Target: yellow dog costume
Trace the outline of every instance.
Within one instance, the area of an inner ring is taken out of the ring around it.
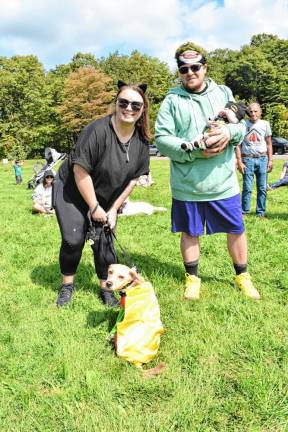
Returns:
[[[106,288],[112,291],[119,291],[122,293],[121,300],[121,308],[115,325],[113,329],[116,353],[120,358],[124,359],[138,367],[142,367],[142,364],[150,362],[156,355],[158,351],[160,343],[160,336],[164,331],[160,316],[160,308],[153,288],[150,282],[146,282],[135,270],[120,264],[113,264],[109,266]]]

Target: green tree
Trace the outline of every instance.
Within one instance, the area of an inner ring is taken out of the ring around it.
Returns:
[[[272,41],[279,40],[278,36],[270,34],[263,33],[261,34],[253,35],[251,39],[250,44],[253,47],[260,47],[267,43],[268,41],[269,43]]]
[[[227,65],[226,72],[225,82],[240,99],[251,100],[258,100],[260,104],[273,100],[276,95],[273,88],[271,86],[271,81],[275,80],[277,76],[277,71],[273,64],[268,61],[264,53],[258,48],[253,48],[246,46],[241,51],[234,61]]]
[[[288,110],[286,106],[282,104],[266,104],[264,108],[265,119],[269,121],[271,125],[273,136],[282,136],[288,139]]]
[[[225,84],[226,73],[228,65],[234,62],[237,56],[237,52],[229,49],[216,49],[208,54],[208,60],[207,58],[208,68],[208,75],[218,84]]]
[[[35,56],[14,56],[9,59],[4,57],[0,58],[0,126],[1,140],[0,151],[2,156],[11,157],[18,156],[14,153],[17,151],[21,157],[28,157],[38,153],[42,153],[45,146],[51,143],[53,128],[53,124],[51,117],[52,101],[46,87],[44,68]]]
[[[69,64],[70,70],[75,71],[81,67],[86,67],[90,66],[96,68],[98,67],[98,63],[97,60],[94,55],[93,55],[89,53],[85,53],[77,52],[72,58],[70,63]]]

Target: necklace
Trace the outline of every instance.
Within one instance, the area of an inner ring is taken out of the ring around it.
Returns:
[[[130,160],[129,155],[130,146],[131,142],[134,132],[135,128],[133,130],[131,135],[130,136],[129,140],[125,143],[121,142],[120,137],[122,135],[117,128],[116,122],[114,117],[112,117],[112,123],[119,143],[123,150],[125,151],[126,155],[126,163],[129,163]]]
[[[119,141],[121,145],[121,146],[125,152],[126,154],[126,163],[129,163],[130,159],[129,158],[129,153],[131,141],[132,138],[130,138],[128,142],[124,144]]]

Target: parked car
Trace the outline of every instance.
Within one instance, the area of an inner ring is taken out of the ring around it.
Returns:
[[[161,156],[161,154],[157,147],[155,146],[157,145],[151,144],[153,145],[149,145],[149,155],[152,156],[157,156],[157,157]]]
[[[278,137],[272,137],[272,140],[273,154],[277,153],[280,154],[284,154],[284,153],[288,152],[288,140],[284,139],[286,138]]]

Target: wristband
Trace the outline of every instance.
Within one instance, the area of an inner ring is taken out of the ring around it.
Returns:
[[[90,211],[90,216],[92,217],[95,212],[97,211],[99,204],[99,202],[97,202],[97,203],[93,209],[91,210]]]

